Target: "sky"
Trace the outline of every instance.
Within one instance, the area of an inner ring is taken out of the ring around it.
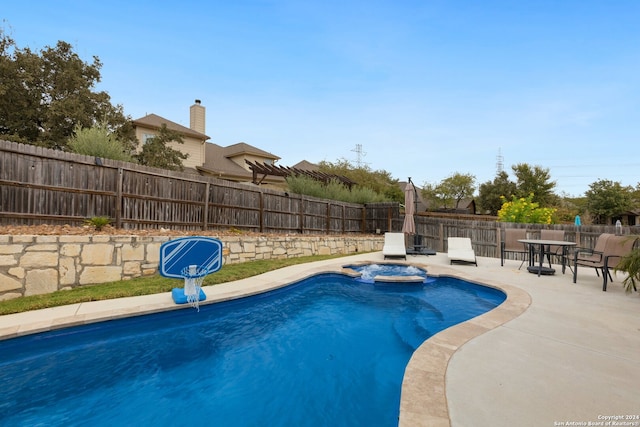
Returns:
[[[206,133],[216,145],[227,146],[241,141],[281,157],[277,164],[290,167],[303,160],[337,162],[343,160],[378,171],[383,170],[403,182],[410,176],[416,185],[435,184],[456,173],[474,175],[477,185],[494,179],[500,167],[515,181],[511,166],[523,163],[548,169],[558,195],[582,196],[592,183],[604,179],[635,187],[640,181],[640,1],[634,0],[310,0],[108,1],[34,0],[7,2],[0,8],[0,28],[22,48],[41,49],[61,40],[70,43],[86,63],[96,56],[102,61],[101,80],[96,89],[108,92],[113,104],[122,104],[125,114],[135,120],[152,113],[189,127],[189,108],[198,98],[206,108]]]

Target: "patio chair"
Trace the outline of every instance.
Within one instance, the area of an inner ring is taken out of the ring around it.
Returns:
[[[403,257],[406,261],[406,254],[405,237],[404,233],[398,233],[386,232],[385,235],[385,239],[382,252],[385,259],[389,257]]]
[[[447,237],[448,247],[447,252],[450,264],[457,263],[471,263],[477,265],[477,261],[475,253],[472,247],[471,240],[470,238],[460,237]]]
[[[612,234],[604,233],[599,236],[593,249],[585,248],[577,248],[574,254],[573,283],[577,283],[577,269],[579,265],[596,269],[597,276],[602,270],[603,282],[603,291],[606,291],[608,281],[613,279],[610,271],[615,268],[623,257],[632,251],[638,240],[638,236],[617,236]]]
[[[518,240],[527,238],[527,229],[505,229],[505,237],[501,244],[501,266],[504,266],[505,254],[510,253],[516,254],[522,256],[522,261],[518,269],[520,270],[522,266],[527,259],[529,254],[529,250],[526,245]]]
[[[565,254],[566,247],[557,245],[547,245],[545,248],[545,253],[549,264],[549,268],[551,268],[551,255],[555,256],[556,258],[560,258],[563,265],[567,264],[566,263],[566,252]],[[549,240],[564,241],[565,230],[552,230],[542,229],[540,232],[541,236],[541,240]]]

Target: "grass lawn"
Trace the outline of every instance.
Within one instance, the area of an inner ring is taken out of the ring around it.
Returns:
[[[58,291],[48,294],[28,296],[4,301],[0,301],[0,315],[16,313],[76,303],[168,292],[173,288],[183,286],[183,280],[165,278],[157,275],[122,281],[91,285],[87,285],[69,290]],[[235,264],[224,265],[219,271],[206,277],[203,285],[214,285],[242,279],[285,267],[305,263],[341,257],[342,255],[329,255],[325,256],[314,256],[285,259],[279,259],[261,260]]]

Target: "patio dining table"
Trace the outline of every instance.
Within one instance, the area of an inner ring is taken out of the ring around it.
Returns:
[[[552,246],[558,246],[562,247],[562,271],[563,275],[565,272],[567,253],[570,246],[577,246],[575,242],[562,241],[558,240],[530,239],[519,239],[518,241],[529,246],[530,255],[532,255],[536,246],[538,246],[539,250],[538,252],[540,256],[539,265],[534,265],[532,256],[529,257],[530,265],[526,268],[530,272],[539,275],[551,275],[555,274],[555,269],[548,267],[544,267],[543,264],[545,252]]]

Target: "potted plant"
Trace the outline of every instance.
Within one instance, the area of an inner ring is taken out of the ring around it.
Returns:
[[[627,273],[627,276],[622,283],[627,293],[631,293],[633,289],[635,292],[637,289],[636,283],[640,280],[640,248],[636,248],[630,252],[630,253],[623,257],[615,268],[615,271],[623,271]]]

